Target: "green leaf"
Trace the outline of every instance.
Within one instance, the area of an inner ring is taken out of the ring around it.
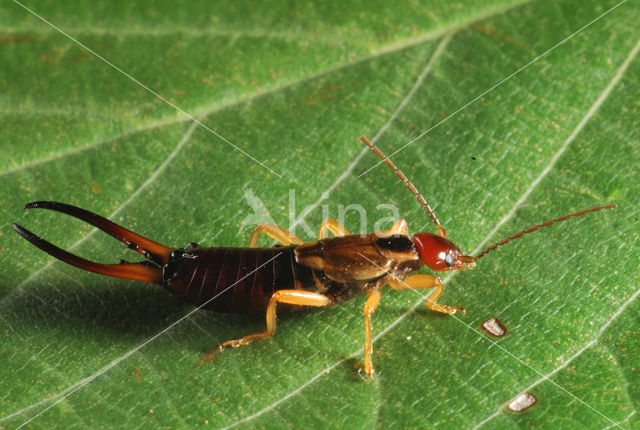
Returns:
[[[637,361],[640,324],[638,226],[640,172],[640,4],[628,0],[592,23],[617,3],[576,1],[469,1],[397,4],[397,2],[91,2],[76,5],[46,1],[6,2],[0,8],[0,427],[300,427],[605,428],[639,426],[640,388]],[[189,241],[216,246],[245,246],[252,228],[246,222],[264,215],[312,241],[322,218],[338,218],[350,205],[361,205],[367,224],[361,225],[359,211],[348,210],[344,225],[352,231],[372,231],[376,222],[393,214],[390,207],[407,219],[411,232],[435,230],[416,200],[384,164],[357,178],[379,160],[357,141],[360,134],[372,137],[420,189],[447,230],[449,238],[468,254],[540,221],[589,207],[617,203],[619,209],[595,213],[535,232],[484,257],[473,271],[445,274],[446,287],[439,302],[468,308],[467,316],[434,314],[423,306],[429,291],[385,291],[373,317],[375,380],[371,383],[360,372],[363,340],[362,298],[328,309],[280,314],[277,336],[227,352],[196,368],[204,354],[220,342],[264,329],[264,317],[196,311],[157,286],[95,275],[55,261],[16,235],[10,225],[17,222],[54,243],[94,261],[136,260],[136,254],[82,222],[50,211],[21,211],[26,202],[40,199],[66,202],[94,211],[167,246],[182,246]],[[518,414],[505,407],[521,392],[531,392],[539,403]],[[508,329],[506,337],[490,339],[481,329],[481,322],[498,317]],[[172,106],[145,89],[140,82],[176,106]],[[104,58],[97,58],[61,30]]]

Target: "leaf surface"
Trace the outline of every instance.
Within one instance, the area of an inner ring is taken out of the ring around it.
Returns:
[[[565,41],[617,2],[461,1],[430,4],[344,1],[315,4],[270,2],[117,4],[97,1],[80,7],[35,0],[24,5],[104,58],[100,59],[14,2],[0,6],[0,146],[0,363],[0,427],[131,427],[298,428],[426,427],[467,428],[594,428],[638,426],[640,306],[638,227],[640,153],[639,4],[628,0]],[[194,310],[156,286],[98,276],[56,262],[21,239],[10,227],[15,221],[62,247],[97,262],[138,261],[130,250],[75,219],[47,211],[21,211],[28,200],[56,200],[87,208],[165,245],[182,246],[191,240],[204,245],[245,246],[257,212],[310,241],[324,217],[343,218],[351,231],[390,227],[395,207],[413,231],[434,231],[431,222],[406,188],[383,164],[357,178],[379,160],[357,141],[360,134],[371,137],[400,167],[431,203],[450,238],[468,254],[538,222],[587,207],[616,203],[619,209],[591,214],[529,235],[484,257],[474,270],[445,275],[446,287],[440,303],[466,306],[467,316],[445,317],[424,309],[428,291],[385,291],[374,318],[376,380],[370,383],[360,376],[363,339],[362,298],[334,308],[282,314],[276,337],[219,355],[212,363],[194,367],[205,353],[222,341],[264,329],[264,318],[199,311],[172,325]],[[522,413],[511,412],[504,406],[525,390],[535,395],[539,403]],[[495,316],[509,329],[504,338],[489,338],[480,324]]]

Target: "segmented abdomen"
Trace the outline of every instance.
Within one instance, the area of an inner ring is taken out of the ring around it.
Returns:
[[[270,298],[276,290],[300,288],[311,291],[316,291],[312,270],[296,263],[294,253],[295,246],[271,248],[231,248],[227,247],[197,248],[174,251],[169,261],[163,268],[163,282],[165,287],[178,297],[195,305],[220,312],[249,313],[264,313]]]

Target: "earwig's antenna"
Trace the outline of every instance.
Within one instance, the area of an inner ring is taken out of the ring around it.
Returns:
[[[474,257],[467,257],[468,261],[464,262],[474,262],[499,247],[526,234],[531,233],[543,227],[547,227],[553,224],[567,220],[570,218],[584,215],[591,212],[599,211],[605,209],[612,209],[618,206],[614,204],[595,207],[583,210],[557,218],[545,221],[545,222],[535,225],[506,238],[501,241],[490,246]]]
[[[441,237],[446,237],[446,232],[433,212],[433,211],[424,198],[418,191],[415,186],[411,183],[403,172],[397,168],[398,167],[364,136],[360,136],[360,140],[366,145],[391,168],[394,172],[414,195],[426,211],[435,224]]]

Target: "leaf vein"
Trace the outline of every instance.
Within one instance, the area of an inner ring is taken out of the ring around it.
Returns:
[[[195,110],[192,117],[199,118],[205,118],[211,114],[230,107],[248,103],[255,99],[293,87],[322,77],[352,66],[405,49],[409,47],[435,40],[449,33],[472,25],[476,22],[493,16],[505,13],[509,10],[530,2],[531,0],[524,1],[510,5],[469,18],[465,21],[444,27],[435,31],[424,33],[414,38],[407,39],[384,46],[368,54],[349,62],[337,65],[314,74],[294,80],[220,104],[214,104],[210,106]],[[181,115],[176,117],[157,120],[107,139],[94,142],[79,148],[75,148],[34,161],[23,164],[0,172],[0,178],[5,175],[21,171],[66,157],[126,137],[165,126],[194,120],[188,116]]]

